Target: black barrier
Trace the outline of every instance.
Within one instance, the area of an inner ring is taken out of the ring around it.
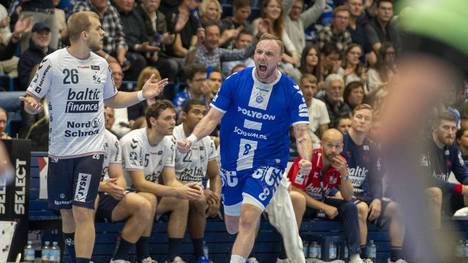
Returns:
[[[3,140],[5,147],[10,158],[10,161],[14,169],[14,179],[5,187],[0,187],[0,221],[17,221],[17,226],[14,235],[9,254],[8,261],[15,261],[16,255],[21,252],[27,241],[28,229],[28,218],[29,198],[28,193],[29,187],[31,151],[31,144],[30,140]]]

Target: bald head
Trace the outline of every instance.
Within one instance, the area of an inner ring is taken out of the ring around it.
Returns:
[[[322,143],[322,152],[326,159],[330,161],[335,157],[341,153],[343,149],[343,136],[341,132],[339,130],[335,129],[328,129],[323,133],[322,138],[321,145]]]

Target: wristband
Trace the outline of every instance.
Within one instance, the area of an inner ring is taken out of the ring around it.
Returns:
[[[137,97],[139,101],[142,101],[146,100],[143,95],[143,91],[141,90],[137,92]]]
[[[192,145],[193,143],[198,141],[198,138],[193,134],[192,134],[186,139],[191,142]]]

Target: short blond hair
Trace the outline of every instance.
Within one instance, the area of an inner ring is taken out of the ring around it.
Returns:
[[[215,3],[216,6],[218,10],[218,14],[216,18],[216,21],[218,21],[221,19],[222,11],[222,7],[218,0],[203,0],[200,5],[199,7],[200,15],[203,15],[206,11],[207,13],[208,5],[211,3]]]
[[[272,34],[266,33],[263,33],[257,43],[258,46],[258,43],[264,40],[272,40],[276,42],[280,48],[281,55],[282,54],[283,54],[285,50],[283,42],[276,36]]]
[[[82,32],[85,31],[89,31],[91,26],[91,18],[95,18],[99,20],[99,16],[95,12],[89,11],[81,11],[76,13],[75,13],[70,16],[67,22],[67,29],[68,35],[70,42],[75,41],[79,39]]]

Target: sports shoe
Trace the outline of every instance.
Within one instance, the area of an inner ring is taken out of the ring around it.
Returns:
[[[290,260],[286,258],[287,259],[283,259],[277,258],[276,263],[291,263],[291,261]]]
[[[356,257],[351,257],[349,261],[349,263],[364,263],[363,259],[360,258],[359,254],[357,254]]]
[[[386,261],[389,263],[409,263],[407,261],[403,259],[399,259],[396,261],[392,261],[389,259]]]
[[[254,257],[252,257],[248,259],[246,263],[259,263],[259,261]]]
[[[143,259],[141,263],[158,263],[158,262],[150,257],[146,257],[148,258]]]
[[[364,263],[374,263],[371,259],[367,258],[366,259],[362,259]]]
[[[110,263],[131,263],[131,261],[127,261],[122,259],[118,259],[116,260],[112,259],[111,258]]]
[[[186,263],[186,262],[182,260],[179,256],[176,256],[173,260],[168,263]]]

